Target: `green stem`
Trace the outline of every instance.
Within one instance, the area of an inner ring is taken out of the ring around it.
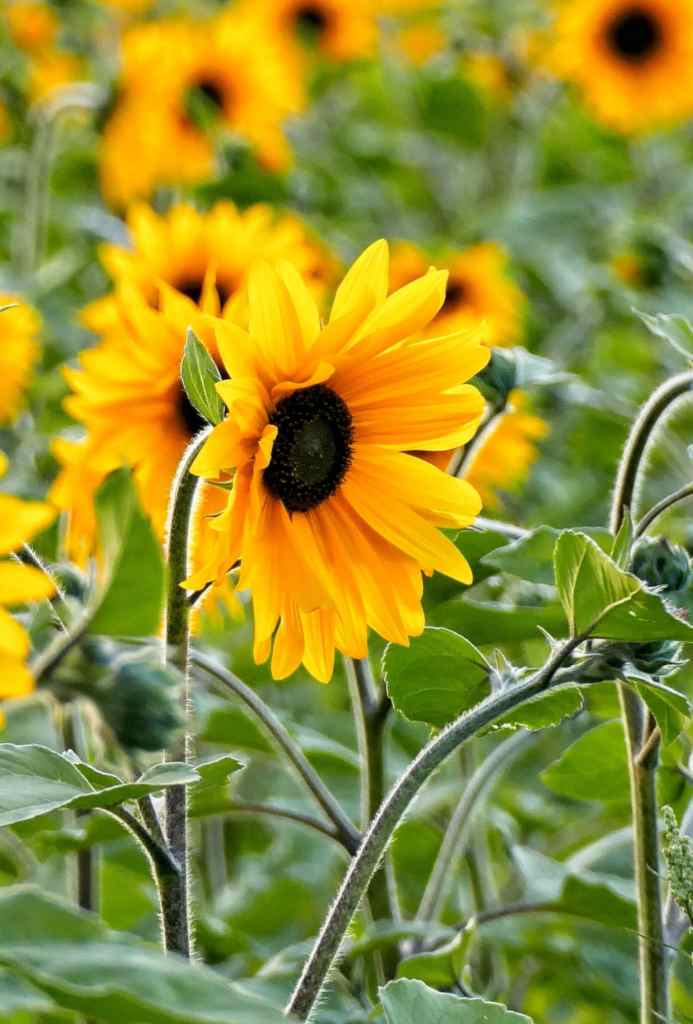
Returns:
[[[163,663],[176,667],[183,676],[183,707],[185,718],[189,713],[189,664],[190,608],[185,591],[181,585],[188,575],[189,545],[195,495],[199,479],[190,473],[190,468],[208,433],[204,432],[193,441],[184,454],[172,486],[167,547],[168,576]],[[188,821],[187,804],[187,786],[181,785],[168,788],[165,796],[166,818],[165,830],[168,847],[180,870],[175,879],[169,879],[162,903],[166,949],[189,957],[191,953],[191,931],[189,903]],[[192,752],[189,731],[185,728],[182,738],[170,754],[176,760],[189,761]]]
[[[649,510],[647,514],[642,517],[634,531],[634,540],[643,535],[656,520],[661,515],[667,511],[676,504],[693,496],[693,483],[689,483],[677,490],[660,501]]]
[[[454,750],[484,727],[549,688],[555,672],[584,638],[576,637],[566,642],[550,659],[545,666],[524,683],[492,695],[471,710],[456,719],[422,749],[383,802],[351,864],[285,1012],[295,1014],[299,1020],[306,1020],[314,1007],[355,912],[362,899],[398,824],[421,788],[431,775]]]
[[[507,405],[504,401],[502,405],[490,406],[474,437],[469,443],[454,454],[448,469],[449,474],[453,476],[463,476],[469,473],[476,459],[486,443],[498,427],[507,409]]]

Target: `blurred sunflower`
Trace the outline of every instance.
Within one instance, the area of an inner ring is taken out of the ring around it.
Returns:
[[[459,251],[448,252],[436,263],[449,271],[445,301],[434,322],[430,326],[427,332],[461,331],[475,327],[484,320],[484,341],[491,346],[505,346],[514,344],[521,334],[525,305],[524,294],[507,273],[507,255],[502,246],[493,242],[487,242]],[[395,289],[421,275],[430,263],[425,251],[409,243],[403,242],[393,248],[390,279],[390,289]]]
[[[467,382],[488,361],[488,350],[470,333],[421,339],[445,300],[446,271],[432,270],[388,297],[388,246],[381,240],[365,251],[352,267],[337,290],[328,325],[322,326],[314,300],[292,265],[256,264],[249,277],[249,333],[227,321],[216,321],[216,338],[229,379],[216,385],[230,413],[214,430],[193,465],[193,471],[209,481],[234,478],[225,511],[209,523],[218,540],[214,557],[185,583],[192,589],[222,578],[240,561],[239,589],[251,591],[255,622],[254,656],[259,663],[272,655],[272,676],[283,679],[302,663],[321,682],[331,679],[335,647],[352,657],[366,657],[369,625],[388,640],[404,644],[423,629],[422,572],[439,571],[466,583],[472,579],[469,564],[437,526],[469,527],[480,508],[479,496],[467,482],[446,475],[409,451],[440,451],[466,443],[476,431],[483,409],[483,397]]]
[[[221,201],[204,214],[185,203],[176,204],[165,214],[159,215],[148,205],[138,202],[126,214],[132,248],[108,244],[100,249],[101,261],[112,279],[119,284],[127,282],[136,287],[152,306],[158,301],[160,281],[164,281],[199,304],[205,299],[205,310],[210,313],[236,319],[242,316],[245,304],[245,283],[248,267],[261,256],[272,260],[287,259],[294,264],[319,299],[336,275],[336,262],[294,213],[277,214],[267,205],[257,204],[240,212],[231,201]],[[89,304],[82,314],[82,322],[97,334],[117,326],[120,304],[114,295],[110,294]]]
[[[376,27],[376,10],[372,0],[351,0],[347,3],[342,0],[241,0],[240,11],[257,25],[258,32],[275,40],[295,58],[303,57],[306,49],[313,48],[322,56],[330,60],[341,61],[370,55],[377,37]]]
[[[6,557],[50,524],[56,513],[47,504],[23,500],[7,494],[0,494],[0,699],[20,697],[31,691],[33,683],[26,661],[29,650],[29,638],[25,630],[8,612],[6,608],[26,604],[52,596],[55,587],[47,575],[32,566],[22,564]],[[5,456],[0,452],[0,477],[6,470],[7,464]]]
[[[558,6],[556,25],[549,46],[549,64],[557,74],[578,83],[596,118],[622,132],[636,132],[690,116],[693,111],[693,0],[580,0]]]
[[[423,66],[430,60],[445,50],[448,39],[447,34],[438,20],[428,19],[411,23],[401,27],[396,36],[397,45],[399,49],[414,66]]]
[[[0,337],[3,341],[0,345],[0,424],[7,422],[13,418],[19,410],[39,351],[37,338],[41,328],[41,320],[39,314],[17,296],[0,292]],[[5,305],[13,308],[2,309]]]
[[[79,57],[68,51],[50,49],[33,55],[29,63],[28,74],[28,92],[31,102],[38,103],[48,98],[58,89],[82,78],[84,73],[83,64]]]
[[[261,162],[275,170],[287,166],[290,156],[282,126],[286,117],[298,111],[303,104],[302,79],[280,47],[258,33],[251,21],[232,9],[202,23],[179,17],[135,25],[123,38],[121,97],[105,128],[100,153],[102,188],[107,199],[115,205],[126,205],[131,199],[149,195],[157,185],[194,183],[210,176],[215,168],[215,145],[223,135],[236,134],[253,145]]]
[[[505,61],[499,56],[490,52],[477,51],[466,54],[462,62],[462,66],[465,77],[477,87],[487,98],[495,103],[506,103],[512,94],[512,85],[509,70]]]
[[[54,11],[45,4],[28,0],[10,0],[5,11],[5,17],[10,37],[17,47],[28,52],[37,52],[51,47],[55,44],[59,27],[58,19]]]

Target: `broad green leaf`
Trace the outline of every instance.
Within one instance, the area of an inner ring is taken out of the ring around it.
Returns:
[[[0,744],[0,826],[34,818],[59,809],[68,808],[83,810],[109,807],[156,792],[167,786],[199,780],[199,774],[191,767],[172,762],[149,769],[136,783],[121,783],[116,777],[85,766],[86,774],[69,758],[41,745],[28,745]]]
[[[532,1024],[531,1017],[508,1010],[500,1004],[486,1001],[480,998],[466,998],[436,991],[419,980],[401,979],[390,983],[380,990],[380,994],[387,1024],[455,1024]]]
[[[628,799],[629,783],[626,748],[621,721],[610,721],[597,726],[584,734],[541,774],[540,778],[552,791],[562,796],[583,800],[624,801]]]
[[[562,608],[558,602],[552,602],[542,605],[505,605],[498,603],[476,601],[466,595],[461,595],[435,606],[428,614],[427,619],[430,624],[454,630],[464,630],[464,634],[476,645],[511,643],[516,643],[537,638],[542,628],[556,638],[566,636],[568,632],[566,618]]]
[[[481,564],[538,584],[554,584],[554,549],[561,532],[549,526],[540,526],[514,542],[496,548],[481,559]],[[612,538],[606,529],[593,529],[584,531],[595,540],[603,549],[611,548]]]
[[[124,636],[143,636],[155,634],[160,625],[164,594],[164,565],[161,545],[149,520],[141,509],[130,470],[120,468],[109,475],[99,489],[95,497],[99,546],[104,569],[95,598],[96,608],[88,629],[93,633]]]
[[[412,639],[408,648],[393,644],[388,645],[383,656],[383,671],[388,693],[396,709],[407,718],[437,726],[443,726],[463,712],[477,704],[490,693],[489,668],[483,656],[474,645],[458,634],[446,629],[429,627],[418,637]]]
[[[7,1015],[18,1013],[47,1013],[56,1008],[54,1001],[38,988],[16,974],[5,969],[0,969],[0,1014]]]
[[[516,728],[541,729],[555,725],[567,717],[577,714],[583,708],[583,698],[578,686],[568,686],[536,696],[494,723],[491,729],[508,728]]]
[[[691,703],[685,695],[663,683],[642,673],[632,674],[626,665],[625,678],[630,684],[634,685],[654,716],[661,731],[665,747],[675,740],[691,720]]]
[[[635,311],[641,320],[655,336],[665,339],[675,349],[689,359],[693,359],[693,326],[686,317],[676,314],[650,314],[635,309]]]
[[[630,510],[626,509],[624,514],[622,523],[614,539],[610,552],[611,557],[618,567],[622,569],[627,569],[630,561],[630,553],[633,541],[633,525]]]
[[[375,951],[388,948],[407,939],[417,939],[432,942],[449,940],[456,935],[455,929],[428,921],[405,921],[395,922],[388,920],[381,920],[368,927],[362,936],[351,943],[344,951],[344,959],[351,960],[368,955]]]
[[[224,416],[224,404],[214,385],[222,379],[220,371],[207,349],[189,326],[187,333],[181,366],[181,378],[184,390],[191,404],[204,420],[213,425],[219,424]]]
[[[634,930],[637,926],[637,913],[634,895],[629,886],[620,879],[586,871],[577,876],[573,874],[568,875],[563,886],[560,899],[561,908],[571,914],[597,922],[608,927]]]
[[[232,804],[228,783],[230,776],[245,767],[243,763],[230,755],[226,754],[204,762],[199,762],[194,766],[201,780],[191,786],[189,792],[189,810],[191,815],[197,817],[221,813],[228,809]]]
[[[134,935],[109,931],[97,918],[31,888],[19,887],[0,891],[0,918],[3,922],[0,938],[0,963],[32,983],[64,1009],[76,1011],[90,1019],[116,1024],[128,1021],[159,1024],[287,1024],[282,1012],[260,998],[252,995],[214,971],[148,945]]]
[[[419,980],[435,988],[452,988],[458,984],[466,962],[468,950],[477,934],[474,926],[462,930],[450,941],[436,949],[406,957],[398,964],[397,977],[415,979]]]
[[[583,533],[575,531],[563,531],[556,544],[555,553],[556,582],[571,631],[574,636],[591,636],[627,641],[676,640],[693,641],[693,627],[668,612],[660,597],[648,591],[642,581],[633,575],[620,569],[610,557],[590,538]]]

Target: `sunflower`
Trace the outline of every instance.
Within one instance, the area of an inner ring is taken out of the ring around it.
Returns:
[[[428,19],[411,23],[401,27],[396,36],[396,42],[399,49],[413,66],[423,66],[434,57],[445,51],[448,40],[447,34],[438,20]]]
[[[376,11],[372,0],[300,0],[241,0],[241,12],[257,25],[258,31],[266,37],[274,39],[295,59],[303,57],[307,48],[312,48],[323,57],[336,62],[370,55],[377,39]]]
[[[29,638],[25,630],[5,609],[50,597],[55,589],[48,576],[32,566],[22,564],[7,557],[48,525],[56,514],[47,504],[22,500],[7,494],[0,494],[0,698],[20,697],[31,691],[33,684],[31,675],[26,665],[26,658],[29,651]],[[0,452],[0,477],[4,474],[7,464],[5,456]]]
[[[447,272],[434,269],[388,296],[388,246],[381,240],[367,249],[352,267],[337,290],[328,324],[322,327],[314,299],[291,264],[256,264],[249,277],[249,332],[228,321],[216,320],[216,342],[229,378],[216,386],[230,413],[212,432],[193,465],[193,472],[210,481],[234,477],[226,508],[210,524],[218,539],[214,555],[185,585],[193,589],[223,579],[231,567],[240,564],[239,589],[251,591],[255,623],[254,656],[259,663],[272,655],[272,676],[283,679],[302,663],[321,682],[331,678],[335,647],[353,657],[366,657],[369,625],[389,641],[405,644],[423,629],[422,572],[438,570],[468,584],[472,573],[462,553],[436,527],[469,527],[480,508],[479,496],[467,482],[451,478],[409,451],[442,451],[469,441],[483,412],[483,398],[466,382],[487,363],[489,352],[473,334],[461,332],[422,340],[421,336],[444,303]]]
[[[638,132],[690,116],[693,111],[693,0],[578,0],[559,6],[554,33],[555,40],[549,51],[549,63],[558,74],[578,84],[595,116],[604,123],[622,132]]]
[[[13,418],[20,408],[39,350],[37,338],[41,327],[41,321],[38,313],[14,294],[0,293],[0,336],[2,340],[0,347],[0,424],[7,422]]]
[[[5,13],[5,17],[10,37],[17,47],[28,52],[35,52],[52,47],[56,40],[59,27],[58,20],[53,10],[45,4],[28,0],[15,0],[9,3]]]
[[[275,170],[287,167],[289,152],[282,128],[285,118],[301,109],[303,98],[300,76],[280,48],[258,34],[249,19],[232,10],[202,23],[182,18],[148,22],[131,28],[123,38],[121,97],[104,130],[100,154],[102,186],[107,199],[114,205],[124,205],[134,198],[148,196],[157,185],[194,183],[209,177],[215,169],[215,143],[223,134],[236,134],[253,145],[262,163]]]
[[[32,56],[29,65],[28,95],[32,103],[38,103],[50,97],[56,90],[81,79],[84,74],[84,69],[81,59],[71,52],[56,49],[43,51]]]
[[[294,213],[277,214],[267,205],[257,204],[240,212],[231,201],[220,201],[204,214],[187,203],[176,204],[164,215],[157,214],[149,205],[138,203],[131,206],[127,214],[131,248],[108,244],[100,249],[101,261],[112,279],[119,284],[127,282],[138,288],[149,303],[155,306],[159,293],[159,282],[164,281],[199,304],[208,279],[208,312],[236,319],[243,316],[247,267],[261,256],[271,259],[289,259],[320,298],[336,273],[335,260]],[[91,303],[82,314],[83,323],[97,334],[117,326],[120,304],[112,293]],[[218,302],[211,295],[215,288]],[[213,289],[210,275],[214,275]]]
[[[445,303],[427,331],[437,333],[470,329],[484,321],[485,342],[492,346],[507,346],[516,342],[521,333],[525,302],[524,294],[507,273],[507,255],[502,246],[493,242],[486,242],[461,251],[448,252],[438,263],[449,271]],[[390,283],[391,288],[396,288],[418,277],[428,265],[427,255],[420,249],[410,243],[402,242],[393,249]]]

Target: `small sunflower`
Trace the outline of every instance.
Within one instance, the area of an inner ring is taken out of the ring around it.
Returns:
[[[637,132],[688,117],[693,113],[693,0],[576,0],[559,7],[549,58],[550,65],[559,75],[577,83],[596,117],[606,124],[622,132]]]
[[[525,296],[507,272],[507,255],[502,246],[493,242],[486,242],[461,251],[448,252],[437,262],[449,272],[445,302],[428,330],[436,333],[470,329],[484,321],[484,339],[490,346],[505,346],[514,344],[521,334],[525,303]],[[393,250],[390,286],[396,288],[420,275],[428,264],[427,256],[421,249],[409,243],[399,243]]]
[[[241,10],[247,17],[255,22],[260,33],[275,40],[295,58],[302,58],[306,49],[313,48],[323,57],[329,60],[341,61],[369,55],[373,50],[377,36],[376,11],[372,0],[351,0],[347,3],[342,0],[241,0]]]
[[[31,691],[33,682],[25,661],[29,652],[29,636],[18,621],[9,614],[7,608],[26,604],[52,596],[55,588],[48,576],[32,566],[22,564],[7,557],[51,523],[55,513],[47,504],[23,500],[7,494],[0,494],[0,699],[20,697]],[[5,456],[0,452],[0,477],[4,474],[7,465]]]
[[[43,50],[52,47],[55,43],[58,34],[59,24],[55,13],[48,5],[31,0],[10,0],[5,12],[5,17],[10,37],[18,48],[31,53]]]
[[[67,51],[55,49],[43,51],[32,56],[28,69],[28,94],[32,103],[38,103],[49,98],[56,90],[79,80],[84,76],[84,70],[82,62],[77,55]]]
[[[487,363],[489,352],[470,332],[421,339],[445,300],[446,271],[433,270],[388,296],[388,246],[381,240],[367,249],[352,267],[337,290],[328,324],[322,327],[315,302],[293,266],[256,264],[249,278],[249,333],[229,322],[216,321],[217,344],[229,379],[216,385],[229,410],[227,418],[215,428],[194,463],[193,472],[210,481],[234,477],[226,508],[210,524],[218,539],[213,558],[185,584],[192,589],[223,579],[232,566],[240,564],[239,589],[251,591],[255,623],[254,656],[261,663],[272,653],[271,671],[275,678],[285,678],[302,662],[317,680],[329,681],[336,648],[353,657],[366,657],[369,625],[388,640],[404,644],[423,629],[422,572],[441,571],[462,582],[471,582],[470,567],[458,548],[435,527],[469,527],[480,508],[479,496],[466,481],[454,479],[409,452],[446,450],[465,443],[473,436],[483,411],[483,397],[467,381]]]
[[[176,204],[164,215],[157,214],[149,205],[138,203],[129,208],[127,218],[131,248],[109,244],[100,249],[101,261],[112,279],[119,284],[128,283],[138,288],[149,303],[155,305],[158,300],[160,282],[165,282],[200,305],[206,293],[206,312],[234,319],[244,316],[246,269],[261,256],[272,260],[289,259],[320,298],[336,273],[335,260],[294,213],[277,214],[268,205],[256,204],[241,212],[231,201],[221,201],[204,213],[185,203]],[[116,296],[110,294],[91,303],[82,313],[82,321],[93,331],[101,333],[117,326],[120,304]]]
[[[38,313],[15,295],[0,292],[0,424],[5,423],[12,419],[19,410],[39,351],[37,339],[41,328],[41,320]]]
[[[102,185],[106,198],[115,205],[124,205],[134,198],[148,196],[157,185],[194,183],[210,176],[215,168],[215,143],[222,134],[237,134],[254,146],[260,160],[271,169],[281,169],[289,163],[289,151],[283,132],[283,121],[303,106],[301,77],[279,47],[260,35],[249,19],[232,10],[202,22],[182,18],[153,21],[134,26],[124,35],[120,99],[104,130],[100,155]]]

